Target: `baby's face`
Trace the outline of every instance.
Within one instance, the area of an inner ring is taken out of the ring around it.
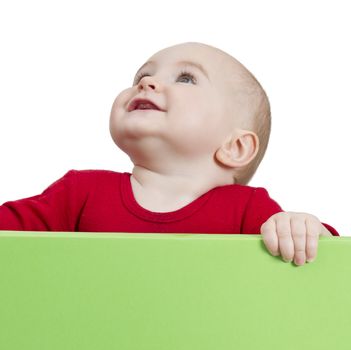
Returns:
[[[230,102],[230,88],[228,70],[233,69],[233,63],[222,52],[202,44],[187,43],[165,49],[152,56],[137,72],[133,86],[121,92],[114,102],[111,113],[110,128],[113,139],[128,154],[128,145],[131,140],[147,139],[152,142],[160,142],[175,151],[196,156],[215,152],[232,132],[235,127],[232,102]]]

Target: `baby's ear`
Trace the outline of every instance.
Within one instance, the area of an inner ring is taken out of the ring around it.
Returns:
[[[258,151],[259,147],[259,140],[257,136],[254,132],[246,130],[235,130],[232,136],[225,142],[222,145],[217,151],[215,155],[216,160],[223,165],[233,168],[240,168],[250,163],[255,157]]]

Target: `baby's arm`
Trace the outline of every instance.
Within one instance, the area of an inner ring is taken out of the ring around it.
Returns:
[[[81,210],[77,205],[75,186],[76,180],[74,176],[75,172],[71,171],[47,188],[42,194],[35,196],[14,201],[7,202],[0,206],[0,230],[40,231],[75,231],[77,213]]]
[[[317,254],[318,242],[319,236],[329,236],[333,235],[338,236],[337,231],[332,227],[326,224],[322,224],[315,216],[304,213],[300,213],[284,212],[282,208],[271,198],[266,190],[262,188],[253,188],[252,193],[246,207],[245,213],[243,217],[241,232],[243,234],[254,234],[261,233],[263,238],[264,243],[271,254],[276,256],[280,254],[285,261],[294,261],[296,265],[303,265],[306,261],[310,262],[314,260]]]
[[[311,262],[316,258],[318,245],[319,236],[332,236],[331,232],[314,216],[306,213],[284,212],[280,212],[271,216],[261,227],[261,233],[263,237],[263,240],[269,252],[275,256],[281,255],[285,262],[290,262],[293,260],[296,265],[303,265],[306,261]]]

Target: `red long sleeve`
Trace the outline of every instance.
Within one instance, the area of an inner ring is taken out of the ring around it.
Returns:
[[[0,208],[0,229],[5,230],[42,231],[75,231],[77,216],[79,213],[79,204],[77,203],[76,180],[73,172],[71,171],[47,188],[42,194],[28,198],[4,203]]]
[[[241,233],[248,234],[254,234],[260,233],[260,229],[262,224],[266,221],[273,215],[284,210],[273,200],[269,196],[268,192],[263,188],[255,188],[252,192],[245,211],[243,220],[243,224]]]

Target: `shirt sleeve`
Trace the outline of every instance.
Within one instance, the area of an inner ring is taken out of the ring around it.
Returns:
[[[84,200],[77,201],[77,186],[76,171],[71,170],[61,178],[48,187],[42,194],[35,196],[19,200],[6,202],[0,208],[0,230],[42,231],[75,231],[81,208]]]
[[[255,188],[252,193],[247,205],[242,225],[242,234],[260,234],[260,229],[263,223],[267,221],[271,216],[279,212],[282,212],[283,210],[276,201],[270,198],[268,192],[263,188]],[[340,236],[336,229],[329,225],[324,223],[322,223],[331,233],[334,236]]]
[[[279,212],[283,211],[279,204],[269,197],[267,190],[263,188],[253,188],[251,195],[247,203],[245,212],[243,218],[241,229],[241,234],[260,234],[260,229],[263,223],[269,219],[273,215]]]
[[[329,231],[333,236],[340,236],[337,230],[333,227],[328,224],[324,223],[322,223]]]

